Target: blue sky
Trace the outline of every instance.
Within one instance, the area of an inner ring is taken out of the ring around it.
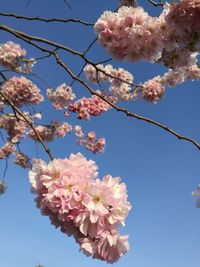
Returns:
[[[94,155],[77,145],[73,135],[49,144],[55,157],[67,157],[72,153],[80,151],[88,158],[94,159],[99,167],[99,177],[108,174],[121,177],[122,181],[127,184],[129,200],[133,206],[122,232],[130,236],[131,250],[114,266],[124,267],[199,267],[200,235],[200,210],[195,207],[195,199],[190,195],[200,181],[200,152],[191,144],[178,139],[166,132],[147,123],[129,118],[112,110],[99,117],[95,118],[88,122],[78,122],[73,115],[68,121],[73,124],[80,123],[86,131],[95,130],[99,136],[104,136],[107,140],[106,152],[102,155]],[[40,263],[47,267],[59,267],[63,266],[80,267],[106,267],[106,263],[88,258],[78,251],[78,247],[72,238],[67,237],[51,225],[48,218],[40,215],[40,211],[35,207],[34,195],[30,193],[30,186],[27,172],[9,162],[9,166],[6,178],[8,190],[0,199],[0,267],[32,267]],[[199,82],[187,82],[174,89],[168,88],[165,95],[161,101],[155,105],[139,100],[126,104],[127,108],[137,113],[157,120],[169,126],[175,130],[200,141],[199,104],[200,95]],[[12,12],[29,16],[79,18],[91,22],[95,22],[104,10],[113,10],[117,7],[118,1],[93,1],[69,0],[72,10],[68,9],[64,1],[45,1],[33,0],[26,9],[26,0],[9,0],[1,2],[1,12]],[[20,21],[14,19],[1,17],[1,23],[30,34],[45,37],[81,51],[96,37],[92,28],[71,24],[50,24]],[[34,71],[45,83],[38,78],[33,79],[45,93],[46,84],[55,87],[64,82],[71,83],[71,78],[61,69],[56,65],[53,59],[47,59],[36,64]],[[142,82],[154,76],[165,72],[165,68],[160,65],[154,65],[140,62],[136,64],[112,61],[115,67],[123,66],[133,74],[136,82]],[[7,34],[1,31],[1,43],[11,40],[17,42],[27,50],[30,57],[36,57],[40,55],[36,50]],[[66,63],[75,73],[79,72],[82,62],[79,58],[63,53],[62,55]],[[87,56],[93,60],[99,61],[110,57],[97,43]],[[65,119],[60,112],[56,114],[50,105],[43,104],[40,108],[45,111],[44,120],[48,122],[54,118],[61,120]],[[161,9],[152,7],[145,1],[138,1],[151,15],[159,13]],[[87,91],[76,82],[73,87],[77,96],[89,95]],[[23,146],[24,150],[34,157],[35,153],[35,145],[28,141]],[[39,154],[42,159],[49,160],[40,148]],[[3,160],[0,164],[0,175],[3,175],[4,164]]]

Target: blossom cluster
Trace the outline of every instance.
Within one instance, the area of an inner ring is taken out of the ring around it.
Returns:
[[[11,154],[15,153],[16,149],[16,144],[26,137],[27,132],[30,130],[30,126],[27,122],[22,116],[22,115],[11,113],[6,113],[0,116],[0,129],[2,129],[6,132],[7,136],[7,142],[0,149],[0,159],[4,159],[8,157]],[[37,113],[33,115],[27,112],[22,112],[23,116],[32,124],[34,123],[34,119],[39,118],[41,113]],[[19,159],[19,155],[17,160],[19,163]]]
[[[167,86],[174,87],[188,80],[199,80],[200,78],[200,69],[198,65],[197,64],[193,64],[185,67],[175,68],[176,69],[171,69],[162,76],[157,76],[154,78],[147,81],[142,85],[141,86],[141,90],[140,90],[142,98],[150,102],[155,103],[159,100],[160,100],[164,93],[166,85]]]
[[[88,120],[93,116],[97,116],[106,111],[110,108],[110,105],[108,104],[99,97],[95,95],[92,95],[94,96],[88,98],[84,97],[80,99],[73,103],[70,103],[68,107],[71,112],[78,113],[78,114],[77,118],[83,120]]]
[[[34,128],[43,141],[51,141],[59,137],[64,137],[66,134],[71,132],[72,130],[72,126],[69,124],[65,122],[63,123],[61,123],[57,121],[52,121],[50,125],[44,126],[46,125],[40,125]],[[38,141],[38,138],[32,128],[27,134],[30,137],[37,141]]]
[[[25,59],[26,51],[23,49],[22,49],[20,45],[15,43],[11,41],[8,41],[8,42],[4,44],[0,44],[0,64],[7,68],[8,69],[14,70],[18,72],[30,73],[35,60],[32,58],[28,60]]]
[[[200,207],[200,184],[199,184],[196,190],[192,192],[192,195],[196,197],[198,197],[196,203],[196,205],[199,209]]]
[[[16,144],[19,140],[24,138],[26,129],[28,127],[26,122],[21,118],[20,117],[16,118],[15,114],[9,113],[0,116],[0,129],[1,129],[5,130],[8,136],[7,140],[8,140],[0,149],[0,159],[4,159],[8,157],[10,154],[15,152],[16,148]]]
[[[43,160],[36,159],[30,172],[29,176],[33,192],[37,195],[36,200],[37,205],[41,210],[42,214],[49,216],[51,223],[60,228],[62,232],[70,236],[73,236],[83,252],[87,255],[112,263],[116,261],[124,254],[128,251],[129,247],[128,240],[128,236],[121,236],[119,232],[120,225],[124,225],[124,221],[131,207],[127,199],[126,185],[120,182],[119,176],[114,178],[110,175],[105,176],[102,180],[98,179],[97,167],[94,161],[88,160],[81,154],[76,154],[71,154],[69,158],[61,159],[56,159],[47,164]]]
[[[67,107],[71,101],[75,98],[75,94],[73,92],[71,87],[66,85],[67,84],[62,84],[55,89],[56,90],[51,89],[47,89],[47,95],[52,104],[56,110],[61,110]]]
[[[191,51],[199,51],[200,49],[200,0],[183,0],[177,4],[172,6],[166,16],[166,21],[169,26],[169,27],[173,28],[175,35],[176,38],[181,47],[185,47],[189,49]]]
[[[28,156],[21,152],[17,153],[15,157],[15,162],[14,160],[15,164],[16,164],[22,167],[23,168],[31,168],[31,165],[30,160]]]
[[[84,71],[86,77],[90,82],[94,83],[105,82],[109,81],[110,83],[109,92],[110,96],[109,99],[113,102],[125,101],[135,99],[136,95],[132,92],[133,78],[132,74],[122,68],[115,69],[112,65],[106,65],[105,67],[101,64],[97,65],[96,68],[90,64],[89,64],[85,66]]]
[[[24,133],[27,128],[28,127],[26,122],[20,117],[16,118],[15,114],[11,113],[6,113],[8,114],[1,115],[0,118],[0,129],[4,129],[7,133],[9,137],[9,139],[13,141],[16,140],[16,141],[24,137]],[[24,115],[28,116],[28,114],[24,113]]]
[[[95,24],[95,29],[98,35],[98,38],[102,46],[106,48],[113,58],[122,60],[125,59],[134,62],[138,60],[143,60],[155,63],[157,62],[161,62],[173,69],[175,63],[180,66],[184,66],[185,61],[190,61],[190,57],[194,57],[193,52],[200,50],[200,0],[183,0],[179,3],[170,5],[166,4],[163,11],[159,17],[151,17],[142,7],[124,6],[120,7],[117,12],[105,11]]]
[[[74,131],[77,137],[78,137],[77,142],[79,144],[86,147],[89,150],[95,154],[99,153],[103,153],[105,148],[106,141],[105,138],[97,138],[95,132],[90,132],[85,136],[80,125],[76,125],[74,128]]]
[[[0,159],[6,159],[10,154],[15,152],[16,150],[16,146],[15,148],[16,142],[8,141],[10,142],[6,142],[0,149]]]
[[[14,76],[10,79],[4,82],[1,86],[1,91],[5,96],[7,98],[14,104],[19,107],[23,105],[33,104],[34,105],[39,103],[43,101],[43,97],[40,93],[40,91],[38,87],[30,80],[23,76],[19,77]],[[6,102],[3,98],[2,96],[0,100],[2,102]]]

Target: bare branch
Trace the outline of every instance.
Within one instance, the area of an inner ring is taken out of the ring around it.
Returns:
[[[14,13],[2,13],[1,11],[0,16],[8,17],[12,17],[17,19],[21,19],[31,21],[37,21],[49,23],[54,22],[67,23],[71,22],[74,23],[78,23],[87,26],[92,26],[93,28],[94,24],[92,23],[86,22],[79,19],[69,18],[70,19],[60,18],[47,18],[35,17],[31,17],[20,15],[18,15]]]
[[[153,5],[155,7],[161,6],[162,8],[164,5],[165,4],[161,1],[158,2],[160,3],[158,3],[152,0],[146,0]]]

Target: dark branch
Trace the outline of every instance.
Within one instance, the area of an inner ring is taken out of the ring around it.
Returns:
[[[70,22],[82,24],[86,26],[92,26],[93,28],[94,24],[92,23],[86,22],[79,19],[75,19],[71,18],[67,19],[63,18],[47,18],[35,17],[31,17],[20,15],[18,15],[14,13],[0,13],[0,16],[8,17],[12,17],[17,19],[21,19],[31,21],[37,21],[49,23],[50,22],[57,22],[66,23]]]

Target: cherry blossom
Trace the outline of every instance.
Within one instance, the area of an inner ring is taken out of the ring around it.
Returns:
[[[74,128],[75,135],[78,137],[77,142],[77,143],[86,147],[87,149],[96,154],[97,153],[103,153],[105,148],[106,141],[105,138],[97,138],[95,132],[90,132],[85,136],[82,130],[81,126],[77,125]]]
[[[56,90],[50,89],[47,90],[47,94],[49,99],[52,103],[52,104],[56,110],[61,110],[68,106],[69,103],[75,98],[75,94],[73,93],[72,88],[66,85],[66,84],[62,84],[55,89]]]
[[[200,49],[200,1],[198,0],[181,0],[179,4],[178,2],[177,4],[172,6],[172,7],[166,16],[166,22],[168,23],[169,27],[173,27],[176,37],[178,40],[180,46],[183,46],[187,48],[191,51],[199,51]]]
[[[37,205],[41,210],[43,215],[47,215],[55,226],[60,228],[62,232],[70,236],[72,235],[80,246],[84,253],[93,257],[112,263],[118,260],[124,254],[129,250],[128,237],[119,235],[119,224],[123,225],[128,213],[131,208],[130,204],[127,200],[126,188],[125,184],[121,184],[119,178],[114,178],[110,175],[103,178],[103,180],[97,179],[97,167],[94,161],[86,159],[81,153],[77,154],[71,154],[69,158],[61,159],[56,159],[47,164],[43,161],[38,159],[34,161],[32,169],[29,173],[29,177],[33,192],[35,192]]]
[[[36,85],[32,83],[32,81],[23,76],[19,77],[14,76],[14,77],[4,82],[2,86],[1,85],[1,90],[4,95],[17,106],[19,107],[23,105],[32,104],[37,104],[43,101],[43,97],[40,93],[40,91]]]
[[[22,49],[20,45],[13,42],[12,41],[8,41],[8,42],[4,44],[0,44],[0,64],[9,69],[14,70],[18,72],[30,73],[32,70],[32,66],[34,65],[35,61],[35,59],[33,58],[28,59],[30,60],[25,59],[26,51],[23,49]]]
[[[17,153],[15,157],[15,162],[14,160],[15,164],[16,164],[24,168],[30,168],[31,166],[30,160],[28,156],[21,152],[19,153]]]
[[[151,80],[149,80],[143,84],[143,93],[142,97],[146,100],[150,102],[155,103],[163,96],[165,90],[161,82],[161,80],[159,76]]]
[[[39,135],[43,140],[50,141],[54,140],[54,139],[59,137],[63,137],[68,133],[72,131],[72,126],[69,124],[65,122],[63,123],[61,123],[57,121],[52,121],[51,124],[46,126],[42,125],[35,127],[35,129]],[[32,128],[30,131],[28,131],[27,135],[34,139],[38,141],[37,137],[34,132]]]
[[[6,159],[10,154],[14,153],[16,149],[15,144],[15,143],[11,141],[12,142],[8,142],[3,145],[0,149],[0,159]]]
[[[69,110],[73,112],[78,113],[78,119],[84,120],[88,120],[92,117],[90,116],[97,116],[104,112],[108,110],[110,106],[98,96],[94,95],[94,96],[88,98],[84,97],[78,100],[74,103],[69,104]]]

